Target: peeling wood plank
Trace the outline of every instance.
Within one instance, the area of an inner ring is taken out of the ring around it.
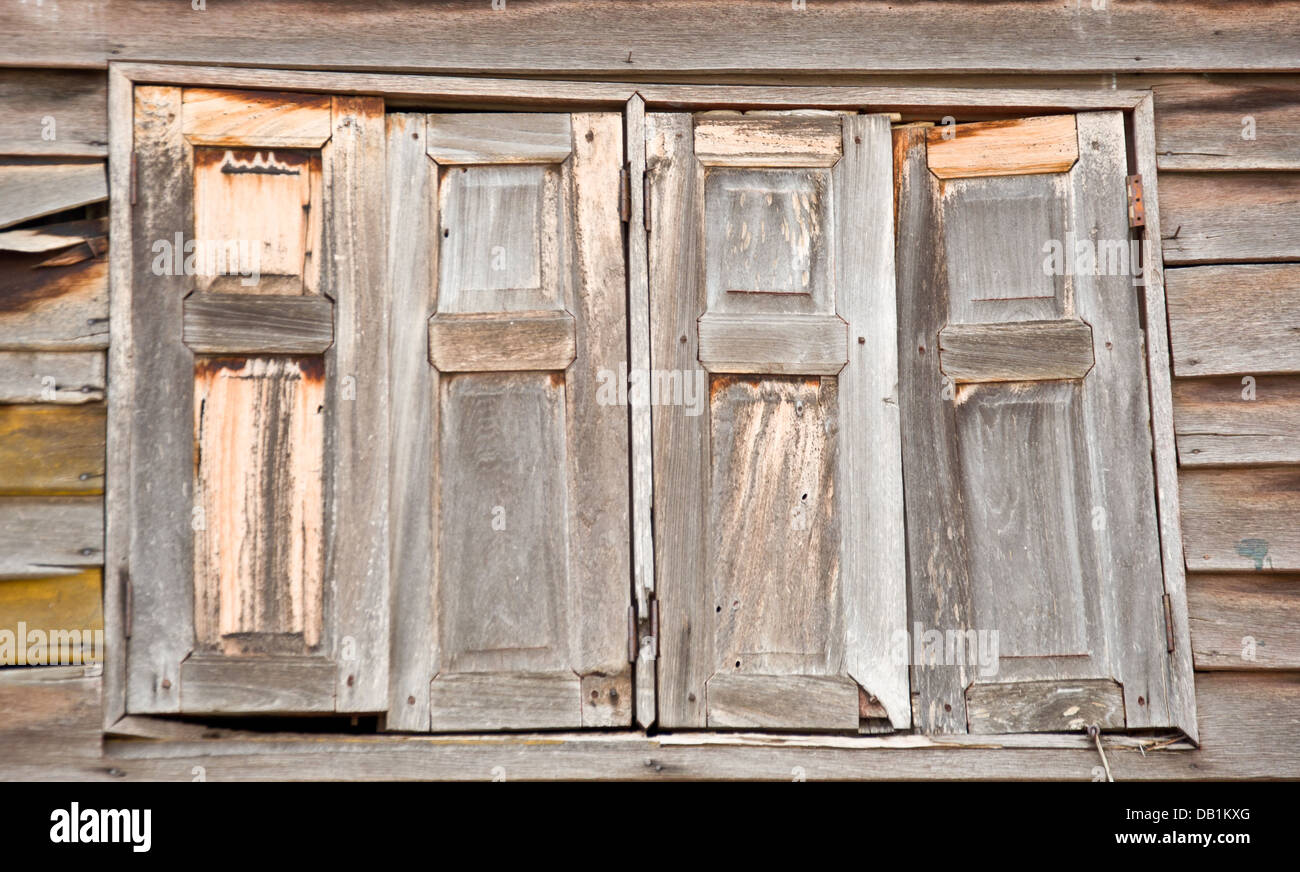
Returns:
[[[1238,172],[1234,173],[1165,173],[1159,179],[1165,208],[1161,241],[1166,265],[1213,263],[1300,261],[1300,174],[1281,172]]]
[[[0,405],[0,495],[67,495],[102,494],[104,483],[106,410],[102,402],[90,405]]]
[[[1125,728],[1125,715],[1123,693],[1119,684],[1109,680],[1088,680],[1084,681],[1040,681],[988,684],[975,683],[967,691],[967,709],[971,734],[987,734],[1029,732],[1075,732],[1093,724],[1104,730]]]
[[[1273,467],[1248,469],[1185,469],[1179,477],[1182,492],[1184,545],[1187,568],[1192,571],[1300,571],[1300,526],[1295,523],[1300,514],[1300,467]]]
[[[103,499],[96,496],[80,497],[8,497],[0,499],[0,578],[34,578],[73,575],[83,567],[103,564]]]
[[[728,314],[711,312],[699,318],[699,363],[710,373],[739,373],[805,375],[835,375],[847,363],[847,325],[836,315]]]
[[[1054,173],[1068,172],[1079,157],[1075,115],[1058,115],[999,121],[980,122],[932,127],[927,133],[929,169],[940,179]]]
[[[574,361],[577,351],[577,330],[573,316],[564,311],[539,311],[535,312],[440,314],[431,317],[428,329],[429,361],[441,372],[564,370]]]
[[[1268,464],[1300,463],[1300,376],[1229,376],[1203,379],[1177,379],[1172,383],[1179,463],[1183,466],[1242,466]]]
[[[65,162],[60,163],[24,158],[0,158],[0,229],[57,212],[106,200],[108,195],[104,161]]]
[[[39,267],[39,262],[47,255],[39,254],[0,254],[0,348],[60,351],[61,350],[103,349],[109,345],[108,312],[108,262],[98,257],[63,266]]]
[[[94,244],[105,250],[108,231],[108,218],[90,218],[80,220],[0,232],[0,250],[31,253],[58,251],[80,243]],[[95,256],[102,252],[92,250],[87,256]]]
[[[1300,670],[1300,575],[1276,575],[1242,574],[1196,574],[1189,578],[1188,603],[1196,668],[1202,670],[1250,671],[1275,669]]]
[[[226,146],[252,148],[320,148],[330,137],[331,98],[326,95],[297,94],[269,91],[236,91],[201,88],[185,88],[182,98],[182,131],[187,140],[194,146]]]
[[[0,353],[0,403],[40,403],[81,404],[103,401],[105,394],[105,355],[101,352],[62,352],[14,351]]]
[[[1175,375],[1184,376],[1300,372],[1300,265],[1209,265],[1166,270],[1170,340]]]
[[[1076,318],[1056,321],[1029,321],[987,324],[950,324],[939,332],[939,352],[942,371],[958,383],[1079,379],[1086,376],[1094,365],[1093,332],[1089,325]]]
[[[255,295],[225,294],[194,294],[185,300],[183,311],[183,335],[185,344],[196,353],[221,354],[318,354],[327,350],[333,341],[334,304],[323,296]]]

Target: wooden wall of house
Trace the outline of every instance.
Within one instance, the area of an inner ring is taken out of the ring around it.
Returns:
[[[660,81],[913,85],[958,88],[1153,88],[1154,96],[1168,318],[1170,340],[1189,608],[1203,749],[1169,763],[1120,762],[1116,777],[1300,777],[1300,73],[1300,7],[1285,3],[1219,9],[1193,3],[1113,3],[1104,20],[1084,2],[1067,14],[1038,4],[944,4],[869,12],[856,3],[819,10],[813,0],[803,20],[784,3],[746,14],[701,4],[517,3],[498,13],[484,0],[430,14],[366,12],[347,4],[305,11],[304,3],[175,12],[142,2],[87,3],[85,21],[70,20],[75,4],[9,5],[0,20],[0,304],[0,626],[101,628],[108,275],[106,215],[106,60],[118,58],[170,62],[521,75]],[[97,680],[92,670],[53,667],[0,671],[0,776],[137,773],[126,764],[101,763]]]

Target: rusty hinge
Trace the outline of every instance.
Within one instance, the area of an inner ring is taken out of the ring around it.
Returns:
[[[635,663],[637,659],[638,644],[636,608],[634,604],[629,606],[628,613],[628,624],[627,651],[629,663]]]
[[[1143,183],[1141,174],[1127,175],[1127,184],[1129,219],[1129,227],[1134,228],[1145,226],[1145,213],[1143,197]]]
[[[620,171],[619,182],[619,204],[621,221],[627,223],[630,219],[631,210],[630,175],[630,164],[625,164]]]
[[[133,150],[130,157],[129,174],[130,198],[130,203],[133,207],[137,201],[137,153]]]
[[[1175,638],[1173,625],[1172,604],[1171,598],[1169,594],[1164,594],[1162,598],[1164,611],[1166,634],[1167,652],[1172,653],[1175,649]]]
[[[124,620],[124,636],[129,639],[132,635],[133,623],[133,587],[129,572],[124,568],[119,570],[119,580],[122,586],[122,595],[125,613]]]
[[[642,180],[643,188],[643,221],[645,232],[648,234],[651,230],[651,186],[649,173],[645,173]]]

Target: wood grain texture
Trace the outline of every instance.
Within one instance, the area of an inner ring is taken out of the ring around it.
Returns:
[[[491,675],[467,673],[439,677],[433,681],[430,704],[433,730],[455,731],[510,728],[541,729],[570,727],[581,723],[580,678],[572,673],[496,673]]]
[[[1161,178],[1161,192],[1164,207],[1162,245],[1165,263],[1171,265],[1214,263],[1268,262],[1300,260],[1300,175],[1283,172],[1236,172],[1232,173],[1171,173]]]
[[[1074,115],[1058,115],[933,127],[927,134],[927,158],[930,171],[942,179],[1068,172],[1077,160],[1079,151]]]
[[[842,369],[848,359],[846,323],[836,315],[727,314],[710,312],[699,318],[699,364],[710,373],[752,373],[798,375],[834,375]]]
[[[567,113],[535,113],[496,113],[430,114],[427,118],[427,149],[429,156],[441,165],[534,163],[560,163],[572,153],[572,120]]]
[[[841,116],[835,113],[813,114],[721,114],[705,113],[696,117],[694,128],[694,146],[696,158],[705,166],[766,167],[830,167],[837,162],[841,154]]]
[[[1287,7],[1253,4],[1249,13],[1185,2],[1124,5],[1099,13],[1088,5],[1064,8],[1019,2],[975,5],[950,1],[931,5],[882,7],[864,2],[838,3],[811,16],[792,12],[788,4],[776,4],[741,17],[728,15],[728,3],[668,1],[634,11],[617,2],[562,3],[522,15],[501,15],[489,6],[452,7],[422,18],[423,5],[405,0],[382,12],[355,4],[326,17],[312,4],[292,2],[259,19],[252,15],[257,5],[241,0],[189,18],[134,0],[123,6],[97,4],[76,11],[19,4],[7,12],[0,29],[14,47],[4,62],[14,66],[102,67],[110,57],[256,66],[362,69],[383,66],[409,70],[582,72],[616,75],[661,71],[703,72],[812,70],[833,72],[941,70],[947,72],[1117,72],[1151,70],[1295,70],[1294,47],[1300,32]],[[512,47],[525,38],[538,47],[523,59]],[[875,44],[869,56],[862,53],[863,44]],[[942,34],[962,34],[957,42]]]
[[[1188,604],[1196,669],[1246,671],[1278,669],[1294,670],[1300,667],[1300,576],[1290,575],[1277,576],[1250,574],[1196,574],[1189,579]]]
[[[456,314],[438,314],[428,320],[428,360],[441,372],[527,371],[532,370],[564,370],[574,361],[577,351],[575,319],[567,311],[542,311],[533,312],[511,312],[503,315],[482,313]]]
[[[5,254],[0,254],[0,347],[10,349],[71,350],[102,349],[108,347],[108,262],[97,257],[62,266],[39,266],[46,254]]]
[[[15,352],[0,352],[0,403],[34,403],[79,404],[100,402],[104,399],[106,383],[105,372],[105,355],[101,352]]]
[[[754,676],[750,675],[716,674],[708,681],[709,707],[709,727],[714,728],[796,728],[812,730],[856,730],[858,726],[858,686],[852,679],[837,676],[805,675]]]
[[[950,324],[939,332],[940,365],[943,372],[956,382],[976,383],[983,382],[1024,381],[1085,378],[1094,364],[1092,328],[1078,319],[1055,321],[1025,321],[995,324]]]
[[[104,161],[56,162],[32,158],[7,158],[0,161],[0,228],[6,227],[54,213],[106,200],[108,195]]]
[[[272,296],[229,294],[194,294],[185,300],[183,311],[183,335],[185,344],[196,353],[219,354],[319,354],[328,349],[334,340],[333,325],[334,304],[321,296]]]
[[[1241,466],[1300,462],[1300,378],[1293,376],[1244,377],[1230,376],[1204,379],[1175,379],[1172,388],[1179,463],[1184,467],[1201,466]]]
[[[102,494],[104,482],[104,449],[106,410],[102,403],[90,405],[0,405],[0,495],[43,495]]]
[[[320,148],[330,137],[330,97],[326,95],[294,94],[271,91],[236,91],[199,88],[185,88],[182,99],[182,133],[193,146],[228,146],[260,148]]]
[[[40,653],[44,665],[90,663],[102,660],[104,648],[102,598],[102,570],[95,566],[67,576],[47,578],[13,579],[0,582],[0,630],[7,630],[18,637],[20,621],[30,629],[38,629],[45,633],[46,649]]]
[[[1107,680],[1088,680],[1065,683],[1052,681],[993,684],[975,684],[967,691],[967,707],[971,734],[982,734],[1038,732],[1077,732],[1092,724],[1104,729],[1124,729],[1126,723],[1122,689],[1116,682]]]
[[[9,230],[0,233],[0,250],[32,253],[57,251],[81,243],[86,243],[88,247],[92,245],[107,249],[108,219],[101,217],[38,225],[34,227]],[[98,251],[81,252],[87,257],[96,256]],[[40,265],[50,265],[50,259]],[[67,258],[75,253],[66,253]]]
[[[1211,265],[1171,269],[1166,272],[1170,341],[1174,371],[1178,376],[1195,376],[1300,372],[1300,265]]]
[[[0,499],[0,578],[37,578],[73,575],[84,567],[100,565],[103,561],[103,499],[95,496],[68,497],[11,497]]]
[[[55,156],[107,156],[106,76],[89,71],[17,69],[4,69],[0,74],[0,154]]]
[[[1179,478],[1182,494],[1182,527],[1187,568],[1191,571],[1300,571],[1300,527],[1294,522],[1300,511],[1300,470],[1292,467],[1266,467],[1250,469],[1185,469]]]
[[[334,711],[334,686],[338,669],[335,663],[322,658],[287,657],[260,657],[250,663],[231,658],[193,655],[180,664],[182,710],[189,714],[237,712],[255,713],[321,713]]]
[[[1273,76],[1261,77],[1206,75],[1192,80],[1157,83],[1153,89],[1155,97],[1155,145],[1160,170],[1300,170],[1300,84],[1292,77]]]

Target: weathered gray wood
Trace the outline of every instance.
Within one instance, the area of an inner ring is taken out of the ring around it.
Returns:
[[[1292,466],[1250,469],[1186,469],[1179,477],[1182,499],[1182,529],[1187,568],[1192,571],[1246,571],[1251,570],[1300,571],[1300,527],[1294,522],[1300,509],[1300,470]]]
[[[574,318],[566,311],[543,311],[534,312],[439,314],[429,318],[428,339],[428,360],[441,372],[564,370],[575,360],[577,329]]]
[[[1170,334],[1174,371],[1179,376],[1300,372],[1300,265],[1209,265],[1172,269],[1166,273]]]
[[[377,289],[387,288],[386,251],[384,104],[381,99],[368,97],[334,97],[332,115],[332,137],[326,152],[326,251],[322,263],[322,286],[335,301],[335,342],[327,356],[326,443],[326,589],[334,608],[333,653],[339,661],[336,701],[339,712],[387,710],[389,645],[388,488],[388,303]]]
[[[849,337],[849,362],[839,375],[840,420],[849,438],[840,440],[836,489],[842,494],[869,494],[868,499],[842,499],[841,568],[846,673],[884,708],[893,727],[904,730],[912,725],[908,666],[889,655],[907,624],[906,555],[898,385],[897,309],[895,291],[892,135],[885,115],[846,117],[843,122],[843,157],[834,171],[839,239],[836,280],[836,310],[846,323]]]
[[[1300,667],[1300,576],[1273,576],[1253,574],[1209,575],[1196,574],[1188,580],[1188,606],[1196,668],[1238,671],[1278,669],[1294,670]]]
[[[758,675],[716,674],[708,680],[709,707],[708,726],[715,728],[759,728],[821,730],[856,730],[858,726],[858,686],[852,678],[821,675]]]
[[[831,167],[837,162],[841,154],[841,122],[838,114],[736,115],[706,113],[696,118],[694,128],[694,145],[696,158],[705,166],[759,167]]]
[[[20,3],[8,11],[4,29],[13,47],[4,63],[15,66],[101,67],[112,57],[255,66],[365,68],[383,65],[406,70],[583,72],[622,75],[660,71],[713,72],[753,70],[879,71],[898,72],[933,69],[951,72],[1201,70],[1291,71],[1300,30],[1286,7],[1254,3],[1245,9],[1212,7],[1186,2],[1134,7],[1022,7],[1013,5],[946,3],[935,7],[881,6],[865,2],[841,2],[808,16],[780,3],[734,17],[727,3],[670,1],[651,11],[609,1],[559,5],[546,16],[503,14],[489,6],[449,7],[424,17],[425,6],[408,0],[383,10],[352,3],[324,23],[319,8],[303,1],[287,3],[249,25],[256,4],[239,0],[188,18],[139,0],[121,6],[95,5],[77,13]],[[514,49],[524,38],[534,47],[525,59]],[[880,44],[867,56],[860,47],[874,41]],[[962,34],[960,41],[943,38],[944,34]]]
[[[15,69],[0,70],[0,153],[11,155],[72,156],[106,157],[108,148],[105,75],[89,71]]]
[[[1188,624],[1177,460],[1170,386],[1171,360],[1167,331],[1158,328],[1145,331],[1148,382],[1150,393],[1150,420],[1157,492],[1156,509],[1158,514],[1164,590],[1169,602],[1174,650],[1169,657],[1167,704],[1172,723],[1194,741],[1198,741],[1199,729]],[[1161,239],[1161,225],[1159,185],[1143,186],[1146,211],[1142,264],[1144,322],[1149,325],[1168,325],[1162,257],[1158,255],[1157,241]],[[1133,112],[1133,151],[1138,172],[1150,178],[1157,177],[1153,99],[1149,96],[1138,103]]]
[[[1165,263],[1169,265],[1300,260],[1300,215],[1294,207],[1300,196],[1300,175],[1286,172],[1237,172],[1233,173],[1170,173],[1161,177],[1161,191],[1164,201],[1162,240]]]
[[[194,294],[185,300],[183,312],[183,334],[185,344],[196,353],[227,354],[314,354],[324,352],[333,342],[333,305],[329,299],[317,296],[214,294]]]
[[[56,163],[33,158],[8,158],[0,161],[0,228],[76,207],[106,200],[108,195],[105,162],[97,160]]]
[[[55,251],[81,243],[107,247],[108,218],[91,218],[45,225],[29,228],[17,229],[0,232],[0,250],[33,253]],[[97,252],[89,251],[86,256],[94,256]]]
[[[105,355],[101,352],[0,352],[0,403],[50,403],[75,404],[102,401],[105,393]]]
[[[230,658],[193,655],[180,664],[181,688],[181,709],[187,714],[238,712],[278,714],[332,712],[335,707],[335,686],[338,669],[332,661],[324,658],[284,657],[259,657],[252,664]]]
[[[429,156],[441,165],[517,163],[559,163],[572,152],[572,118],[566,113],[461,113],[457,114],[430,114],[427,119],[427,148]]]
[[[1126,723],[1122,689],[1116,682],[1102,679],[1062,683],[1055,681],[990,684],[975,684],[966,692],[970,732],[974,734],[990,734],[1014,732],[1076,732],[1092,725],[1105,729],[1124,729]]]
[[[709,312],[699,319],[700,364],[710,373],[752,373],[798,375],[833,375],[839,372],[847,361],[847,329],[844,321],[836,315],[820,315],[728,314]]]
[[[463,673],[436,677],[431,686],[432,729],[450,731],[494,729],[545,729],[571,727],[581,723],[581,681],[571,672],[531,673],[495,672],[491,674]]]
[[[392,113],[387,115],[387,174],[390,377],[389,421],[390,431],[390,499],[389,504],[392,637],[387,728],[395,730],[427,730],[430,724],[429,684],[433,671],[435,621],[431,581],[438,573],[434,543],[437,503],[432,497],[439,407],[438,372],[428,364],[428,332],[424,317],[433,310],[437,246],[432,242],[437,224],[435,210],[436,168],[425,152],[425,115]]]
[[[1172,387],[1179,463],[1183,466],[1238,466],[1300,462],[1300,378],[1293,376],[1230,376],[1204,379],[1176,379]]]
[[[944,493],[960,470],[955,409],[951,403],[936,401],[944,395],[945,383],[937,363],[939,330],[947,323],[951,301],[946,247],[937,244],[928,250],[917,244],[919,240],[940,240],[943,231],[938,181],[929,171],[926,159],[926,132],[924,127],[905,127],[894,131],[898,321],[899,397],[901,417],[910,431],[927,437],[902,439],[911,619],[924,629],[952,630],[974,626],[965,503]],[[915,725],[926,733],[964,733],[967,727],[965,689],[970,680],[965,663],[949,666],[911,662],[912,689],[920,696]]]
[[[1076,319],[1056,321],[1027,321],[987,324],[951,324],[939,332],[939,347],[941,370],[954,381],[970,383],[1084,378],[1093,366],[1093,334],[1090,325]]]
[[[31,578],[69,575],[77,572],[79,567],[100,565],[103,561],[103,499],[97,496],[78,497],[10,497],[0,500],[0,578]]]
[[[104,348],[108,346],[108,263],[100,258],[90,258],[67,265],[39,266],[46,254],[0,254],[0,347],[14,349],[73,350]]]
[[[632,558],[633,592],[636,609],[636,662],[634,672],[636,688],[636,721],[643,728],[649,728],[656,720],[656,690],[655,675],[657,654],[653,615],[655,588],[655,575],[652,512],[653,496],[652,397],[639,391],[629,395],[632,511]],[[628,371],[649,375],[651,371],[651,333],[645,192],[647,132],[644,99],[635,94],[624,109],[628,183],[627,250],[628,301]]]
[[[1170,81],[1154,86],[1156,123],[1155,147],[1159,170],[1300,170],[1300,84],[1292,77],[1204,76],[1186,81]]]

